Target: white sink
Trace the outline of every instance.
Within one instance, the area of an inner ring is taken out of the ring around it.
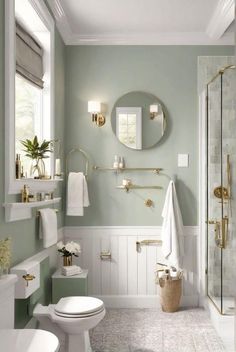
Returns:
[[[1,351],[22,352],[55,352],[59,351],[59,347],[60,347],[58,338],[53,334],[47,331],[36,329],[1,329],[0,331]]]

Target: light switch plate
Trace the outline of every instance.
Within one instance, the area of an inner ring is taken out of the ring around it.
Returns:
[[[188,167],[189,165],[189,155],[187,154],[178,154],[178,167]]]

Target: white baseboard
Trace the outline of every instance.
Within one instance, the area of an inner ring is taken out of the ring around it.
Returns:
[[[143,296],[139,295],[139,296],[117,295],[103,295],[99,296],[95,296],[101,299],[104,303],[107,308],[160,308],[160,301],[158,295],[153,295]],[[183,296],[181,300],[181,307],[194,307],[198,306],[198,296]]]

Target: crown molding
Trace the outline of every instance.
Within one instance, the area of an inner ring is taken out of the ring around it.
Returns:
[[[112,35],[104,33],[100,34],[95,33],[93,34],[79,34],[73,33],[67,16],[63,8],[60,0],[48,0],[48,2],[56,21],[57,27],[61,35],[63,40],[66,45],[234,45],[234,33],[227,33],[224,37],[214,38],[210,37],[206,32],[198,33],[200,32],[185,32],[173,33],[169,32],[165,33],[137,33],[132,36],[129,32],[125,33]],[[229,3],[235,0],[221,0],[220,2]]]
[[[60,0],[47,0],[48,2],[48,4],[54,16],[56,21],[56,25],[61,36],[65,44],[68,44],[72,37],[74,36],[71,29],[68,19],[64,10],[61,4]]]
[[[207,36],[205,32],[201,33],[187,32],[181,32],[179,33],[139,33],[135,35],[130,35],[129,33],[120,35],[109,35],[105,34],[101,35],[94,34],[86,35],[77,35],[67,36],[67,40],[64,44],[71,45],[234,45],[234,37],[233,33],[229,33],[222,38],[218,40],[212,39]]]
[[[234,0],[220,0],[214,12],[212,17],[206,30],[207,35],[211,38],[215,40],[217,40],[221,38],[229,26],[233,21],[235,17],[235,5]]]

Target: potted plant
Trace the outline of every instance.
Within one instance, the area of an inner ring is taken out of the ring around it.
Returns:
[[[32,163],[30,172],[32,176],[33,175],[38,174],[33,178],[40,178],[40,179],[45,177],[45,164],[43,160],[50,157],[46,154],[49,153],[53,151],[52,149],[52,145],[53,141],[49,141],[43,140],[41,144],[39,142],[37,136],[35,136],[32,141],[28,139],[21,141],[21,144],[25,147],[24,152],[26,152],[26,156],[32,159]]]
[[[10,267],[11,257],[11,240],[10,238],[0,239],[0,278],[4,273],[8,274],[8,271]]]
[[[72,264],[72,256],[78,257],[78,254],[81,253],[81,249],[80,244],[72,241],[65,244],[61,241],[57,243],[58,252],[61,253],[62,253],[63,261],[63,266],[71,266]]]

